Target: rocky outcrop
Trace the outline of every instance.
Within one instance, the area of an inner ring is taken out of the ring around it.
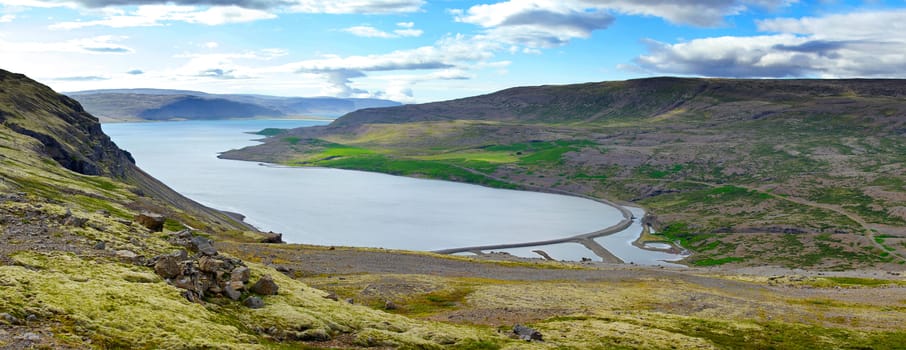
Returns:
[[[103,132],[98,119],[86,112],[77,101],[55,92],[51,89],[21,74],[16,74],[0,69],[0,122],[0,126],[35,140],[33,151],[56,162],[63,167],[79,174],[106,176],[120,180],[134,186],[133,192],[142,196],[151,197],[167,205],[171,205],[200,220],[221,226],[226,229],[255,230],[253,227],[231,218],[220,212],[197,203],[175,192],[137,167],[131,155],[118,147]],[[79,224],[74,218],[73,224]]]
[[[214,248],[210,239],[193,234],[191,230],[183,230],[172,235],[169,240],[170,243],[184,247],[194,254],[182,250],[152,258],[147,264],[153,268],[155,273],[172,285],[183,290],[183,297],[192,302],[202,302],[207,297],[224,297],[237,301],[242,299],[243,292],[254,293],[265,296],[278,294],[279,287],[270,275],[264,275],[250,288],[246,285],[250,282],[251,270],[239,259],[223,256]],[[248,296],[243,303],[250,308],[259,308],[264,306],[264,300],[256,296]]]

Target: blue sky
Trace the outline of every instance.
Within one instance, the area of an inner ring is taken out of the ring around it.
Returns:
[[[427,102],[487,93],[513,86],[573,83],[669,75],[690,76],[771,78],[906,77],[906,3],[901,1],[691,0],[548,0],[456,1],[389,0],[0,0],[0,68],[26,74],[60,91],[139,87],[189,89],[220,93],[256,93],[289,96],[380,97],[406,102]]]

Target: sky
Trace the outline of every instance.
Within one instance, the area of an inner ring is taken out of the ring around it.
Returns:
[[[374,97],[409,103],[436,101],[484,94],[515,86],[575,83],[663,76],[689,76],[747,78],[906,78],[906,1],[688,0],[483,0],[477,1],[369,0],[0,0],[0,69],[23,73],[61,92],[117,88],[156,88],[197,90],[214,93],[247,93],[292,96]]]

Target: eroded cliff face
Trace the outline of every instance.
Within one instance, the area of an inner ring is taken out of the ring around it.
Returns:
[[[136,202],[150,202],[140,198],[148,198],[168,210],[182,211],[202,222],[208,222],[223,229],[249,230],[251,227],[220,212],[203,206],[182,196],[139,169],[131,155],[118,147],[102,130],[98,119],[85,111],[78,102],[22,75],[0,70],[0,127],[24,137],[21,141],[13,141],[10,148],[28,148],[24,150],[38,157],[47,157],[66,169],[83,175],[108,177],[133,186],[132,192],[138,196]],[[52,180],[38,178],[38,182],[50,187],[56,186]]]
[[[135,164],[128,152],[121,150],[102,131],[98,120],[87,112],[75,101],[31,80],[23,75],[0,70],[0,123],[18,133],[38,140],[43,147],[37,151],[50,157],[67,169],[86,175],[99,175],[125,179],[129,168]]]

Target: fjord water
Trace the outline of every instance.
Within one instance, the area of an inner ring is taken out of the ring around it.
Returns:
[[[495,189],[467,184],[393,176],[376,173],[332,169],[286,167],[216,158],[219,152],[255,144],[259,136],[246,133],[268,128],[288,128],[326,124],[320,121],[290,120],[232,120],[228,121],[200,121],[104,124],[103,129],[122,148],[131,152],[141,168],[184,195],[210,207],[243,214],[248,222],[260,229],[284,233],[284,241],[295,243],[429,250],[468,246],[537,241],[588,233],[618,223],[622,218],[615,208],[590,200],[562,195]]]

